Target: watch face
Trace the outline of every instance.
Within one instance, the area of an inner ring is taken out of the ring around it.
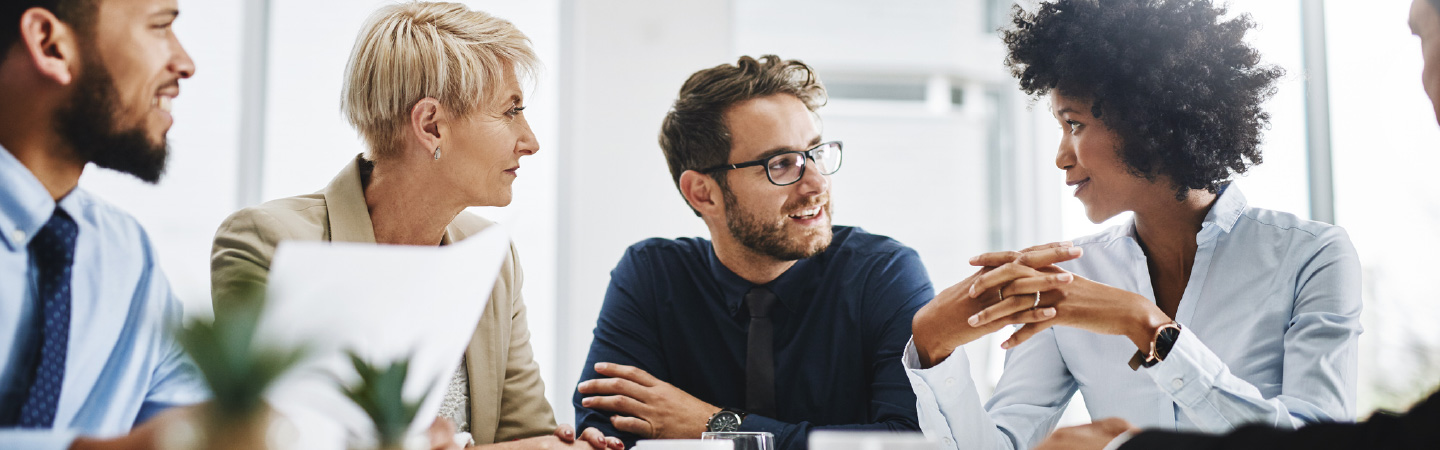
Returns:
[[[711,420],[708,427],[709,431],[718,432],[726,432],[738,430],[740,425],[740,417],[737,413],[730,411],[721,411],[714,416]]]

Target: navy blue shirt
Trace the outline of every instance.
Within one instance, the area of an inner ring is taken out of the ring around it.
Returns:
[[[918,429],[916,398],[899,360],[909,338],[913,314],[934,296],[929,277],[916,252],[892,239],[855,228],[836,226],[831,246],[820,255],[799,261],[767,286],[780,300],[773,311],[777,417],[747,416],[740,430],[773,432],[778,449],[805,449],[810,430],[827,429],[896,431]],[[605,362],[635,366],[717,407],[744,408],[747,335],[750,318],[742,298],[754,286],[722,265],[708,239],[648,239],[630,247],[613,272],[581,381],[598,378],[593,364]],[[616,430],[609,421],[610,413],[584,408],[578,390],[574,396],[577,430],[593,426],[632,445],[639,437]]]

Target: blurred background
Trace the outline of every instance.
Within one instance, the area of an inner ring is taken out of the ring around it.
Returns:
[[[465,4],[511,20],[531,38],[546,68],[529,91],[527,116],[542,145],[539,154],[523,159],[512,206],[475,211],[509,226],[521,254],[533,344],[559,422],[574,422],[570,399],[612,268],[626,247],[646,237],[706,236],[706,230],[677,195],[656,142],[659,124],[681,83],[695,71],[751,55],[773,53],[814,65],[830,91],[830,104],[821,110],[826,138],[846,141],[846,165],[834,178],[835,222],[894,237],[919,251],[938,292],[974,271],[965,262],[974,254],[1078,237],[1107,227],[1088,222],[1053,162],[1060,131],[1044,100],[1026,99],[1002,65],[1004,50],[995,30],[1006,24],[1013,1],[1003,0],[524,0],[478,0]],[[1365,333],[1361,339],[1360,417],[1378,408],[1406,408],[1440,381],[1440,303],[1427,257],[1440,243],[1440,201],[1429,173],[1440,161],[1440,130],[1422,89],[1419,41],[1406,26],[1410,0],[1233,0],[1231,14],[1250,14],[1261,27],[1248,37],[1268,61],[1288,70],[1268,108],[1273,118],[1263,146],[1265,163],[1237,181],[1252,204],[1342,225],[1348,230],[1364,265]],[[170,172],[156,187],[104,170],[88,170],[81,183],[131,212],[149,229],[169,278],[192,316],[210,316],[208,258],[214,230],[229,213],[244,206],[321,189],[363,146],[339,113],[340,76],[362,21],[385,0],[179,0],[182,13],[175,29],[199,68],[176,101]],[[968,345],[981,390],[991,388],[1001,372],[1000,334]],[[1078,398],[1064,422],[1088,421]]]

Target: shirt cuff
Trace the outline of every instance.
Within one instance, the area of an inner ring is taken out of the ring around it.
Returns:
[[[778,439],[787,424],[772,418],[751,414],[747,414],[740,424],[739,431],[748,432],[769,432]]]
[[[954,431],[947,421],[946,410],[964,406],[955,404],[967,393],[974,391],[968,359],[963,347],[957,347],[951,355],[939,364],[922,370],[912,338],[906,345],[902,358],[902,363],[917,399],[917,412],[922,432],[931,439],[938,440],[941,444],[941,448],[948,450],[958,449]]]
[[[1134,431],[1126,431],[1115,438],[1106,445],[1102,450],[1118,450],[1136,434]]]
[[[1167,393],[1183,409],[1192,410],[1207,402],[1206,397],[1213,388],[1216,381],[1226,370],[1224,363],[1187,329],[1182,329],[1176,342],[1164,360],[1149,368],[1142,369],[1156,384],[1162,391]]]
[[[957,382],[956,377],[963,377],[968,381],[970,377],[970,367],[967,356],[963,347],[956,347],[949,357],[943,361],[927,369],[922,369],[915,346],[912,339],[905,348],[902,359],[902,364],[908,372],[919,377],[928,385],[941,386],[954,386]]]
[[[67,450],[78,436],[78,432],[67,430],[54,431],[50,430],[28,430],[4,429],[0,431],[0,448],[20,450]]]

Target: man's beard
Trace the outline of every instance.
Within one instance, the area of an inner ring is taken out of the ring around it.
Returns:
[[[768,221],[759,215],[751,213],[742,207],[732,192],[726,187],[721,187],[722,195],[727,206],[726,223],[730,233],[743,245],[754,251],[782,261],[791,261],[809,258],[818,255],[827,249],[832,237],[829,227],[817,230],[822,236],[814,242],[809,239],[810,235],[788,236],[785,229],[788,217],[778,221]],[[827,221],[831,220],[831,205],[828,196],[814,197],[782,208],[786,213],[806,209],[823,202],[823,209]]]
[[[130,174],[148,183],[155,184],[164,173],[169,148],[163,137],[160,143],[151,142],[143,123],[121,130],[116,115],[129,110],[122,106],[111,75],[98,58],[83,57],[83,70],[76,80],[75,88],[68,102],[55,112],[56,132],[73,150],[77,158],[104,168]]]

